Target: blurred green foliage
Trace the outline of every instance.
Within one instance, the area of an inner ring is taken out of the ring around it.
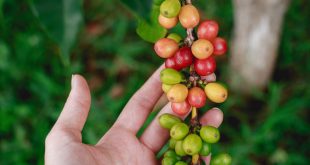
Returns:
[[[88,120],[83,131],[83,139],[85,143],[94,144],[111,126],[130,97],[143,83],[152,72],[162,61],[154,53],[151,45],[141,40],[135,32],[136,26],[135,14],[119,1],[111,0],[90,0],[84,1],[82,13],[84,25],[73,29],[79,29],[77,39],[72,40],[67,49],[73,48],[70,54],[70,65],[64,65],[61,50],[58,46],[59,42],[54,40],[49,30],[42,25],[42,21],[51,22],[59,13],[43,18],[33,13],[32,1],[4,0],[0,0],[0,132],[0,164],[6,165],[17,164],[43,164],[44,146],[44,139],[56,120],[62,108],[70,89],[70,79],[72,73],[80,73],[86,77],[92,91],[92,105]],[[224,122],[220,129],[222,133],[222,142],[214,147],[214,153],[227,152],[232,155],[234,164],[296,164],[301,165],[309,163],[310,131],[310,89],[309,85],[310,61],[309,57],[310,47],[310,1],[294,0],[291,4],[285,20],[277,64],[269,87],[264,91],[255,91],[253,96],[241,96],[236,92],[231,94],[228,101],[220,106],[225,114]],[[233,22],[233,7],[231,1],[219,0],[211,0],[207,1],[197,0],[196,4],[204,13],[205,18],[210,18],[218,20],[221,26],[221,35],[228,39],[232,36]],[[218,74],[221,81],[227,80],[228,68],[228,58],[218,58],[219,65]],[[52,23],[53,27],[61,31],[72,30],[72,27],[65,26],[60,22]],[[41,1],[52,4],[52,0]],[[206,109],[214,105],[210,104]]]

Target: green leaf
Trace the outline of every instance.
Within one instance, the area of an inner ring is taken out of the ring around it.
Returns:
[[[63,62],[67,65],[69,64],[70,52],[76,40],[78,33],[83,22],[82,5],[82,0],[34,0],[30,2],[33,14],[37,17],[41,25],[46,32],[49,37],[58,45]]]
[[[139,36],[146,41],[153,43],[154,43],[159,39],[165,37],[167,30],[163,28],[159,25],[155,24],[156,25],[146,22],[145,20],[139,19],[138,22],[138,26],[136,31]]]
[[[152,9],[150,13],[150,15],[151,21],[149,22],[143,19],[139,18],[138,21],[137,34],[143,39],[149,42],[154,43],[159,39],[165,37],[167,33],[167,29],[163,28],[158,22],[158,17],[160,13],[160,6],[159,8],[160,2],[159,5],[155,4],[152,5]]]
[[[149,16],[151,11],[152,4],[152,0],[119,0],[127,6],[129,7],[129,9],[133,11],[137,16],[143,18],[141,19],[149,20]],[[157,1],[159,0],[155,0],[153,1]]]

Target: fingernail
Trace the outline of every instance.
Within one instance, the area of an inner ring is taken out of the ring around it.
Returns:
[[[216,107],[215,107],[213,108],[212,109],[221,111],[222,110]]]
[[[73,89],[74,88],[76,83],[76,79],[74,78],[77,76],[73,74],[71,78],[71,89]]]

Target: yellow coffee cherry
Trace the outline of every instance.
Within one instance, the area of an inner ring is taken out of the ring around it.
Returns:
[[[164,17],[164,16],[160,14],[158,18],[158,21],[161,26],[167,29],[170,29],[177,25],[178,21],[178,17],[174,17],[170,18]]]
[[[169,101],[172,102],[178,102],[176,103],[184,102],[186,100],[188,93],[188,89],[185,85],[181,84],[177,84],[175,85],[168,91],[167,96]]]
[[[174,85],[162,84],[162,89],[165,93],[169,93],[168,92],[172,87]]]
[[[193,44],[191,48],[193,54],[196,58],[201,59],[205,59],[212,55],[214,51],[214,48],[211,42],[207,40],[203,39],[198,39],[200,40],[196,40]]]
[[[204,89],[207,96],[212,102],[218,103],[222,103],[227,99],[228,95],[227,89],[222,85],[218,83],[208,83],[205,87],[205,89]]]
[[[200,16],[198,11],[197,8],[192,5],[188,4],[189,5],[184,5],[181,9],[180,13],[179,14],[179,20],[181,24],[184,28],[193,28],[197,26],[199,24],[200,20]]]

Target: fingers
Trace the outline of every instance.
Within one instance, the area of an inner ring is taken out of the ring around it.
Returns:
[[[157,115],[155,118],[145,130],[141,136],[140,139],[141,142],[155,153],[159,151],[166,142],[169,137],[169,130],[162,128],[159,123],[158,119],[162,114],[167,113],[172,114],[179,117],[183,119],[185,119],[188,114],[182,117],[177,115],[174,113],[173,112],[171,108],[171,103],[168,103]]]
[[[217,108],[213,108],[209,110],[200,118],[200,123],[203,125],[208,125],[216,127],[219,127],[221,124],[223,120],[223,112],[219,109]]]
[[[89,88],[86,81],[82,76],[78,75],[74,75],[72,76],[71,85],[71,91],[63,109],[53,129],[56,129],[69,130],[76,135],[76,134],[80,134],[80,133],[83,128],[88,115],[89,110],[91,101],[91,98]]]
[[[216,108],[213,108],[208,111],[201,117],[200,122],[203,125],[208,125],[216,127],[219,127],[221,124],[223,120],[223,113],[220,109]],[[208,156],[206,156],[202,157],[203,162],[204,161],[206,165],[209,165],[210,163],[211,158],[211,154]]]
[[[117,120],[114,125],[115,127],[120,126],[125,128],[131,131],[136,134],[141,127],[144,123],[147,117],[162,94],[163,93],[161,88],[160,75],[160,71],[164,68],[163,64],[148,80],[134,95],[129,101],[125,107]]]

